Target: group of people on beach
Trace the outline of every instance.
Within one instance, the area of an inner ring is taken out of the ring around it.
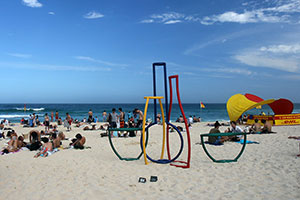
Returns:
[[[251,134],[260,133],[272,133],[272,126],[270,122],[264,119],[261,120],[261,122],[260,124],[258,119],[255,119],[255,123],[251,125],[251,128],[247,127],[243,130],[240,126],[238,126],[236,121],[231,121],[230,124],[231,128],[227,128],[224,132],[227,133],[231,132],[232,133],[247,133]],[[224,136],[218,137],[214,136],[210,136],[208,140],[209,143],[214,144],[221,144],[225,142],[226,141],[239,141],[241,138],[241,136],[230,136],[232,137]],[[211,129],[209,133],[221,133],[219,129],[221,125],[217,120],[214,124],[214,128]],[[261,124],[262,122],[263,126]]]
[[[255,119],[254,122],[248,130],[247,126],[246,129],[243,129],[239,126],[238,126],[236,121],[231,121],[230,124],[231,127],[226,129],[224,132],[227,133],[243,133],[252,134],[271,133],[275,133],[273,132],[272,131],[272,124],[268,121],[264,119],[262,119],[260,124],[258,119]],[[207,141],[209,144],[216,145],[221,145],[226,141],[239,141],[242,139],[242,135],[238,135],[231,136],[209,136]],[[222,134],[219,128],[222,126],[218,121],[216,121],[213,126],[214,126],[209,132],[209,134],[219,133],[222,135]],[[300,140],[300,137],[296,136],[289,136],[288,139],[293,139]],[[300,142],[299,144],[299,153],[300,151]],[[298,154],[297,157],[300,157],[300,154]],[[261,124],[262,122],[263,126]]]
[[[17,134],[13,129],[2,126],[0,128],[1,133],[1,137],[8,140],[7,144],[8,145],[1,150],[1,154],[4,154],[16,152],[23,148],[27,149],[31,151],[41,150],[34,156],[37,157],[41,156],[45,157],[52,154],[58,150],[58,148],[62,148],[62,140],[66,139],[65,135],[62,131],[58,131],[56,124],[46,131],[31,130],[28,134]],[[67,148],[83,149],[86,141],[85,137],[78,133],[75,137],[71,142]],[[8,130],[6,136],[4,132],[4,129]],[[28,138],[29,142],[24,142],[25,138]]]

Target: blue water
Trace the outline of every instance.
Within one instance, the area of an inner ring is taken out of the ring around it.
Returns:
[[[42,122],[44,119],[43,117],[46,112],[50,115],[50,113],[58,111],[60,117],[65,118],[67,111],[71,116],[74,119],[82,120],[83,118],[87,118],[89,109],[92,109],[94,116],[98,116],[99,121],[102,121],[102,113],[105,109],[107,112],[111,112],[112,108],[122,108],[124,112],[128,113],[130,111],[132,112],[133,109],[138,108],[144,111],[144,104],[26,104],[27,110],[28,111],[24,112],[24,104],[0,104],[0,120],[5,118],[12,122],[19,122],[23,118],[27,118],[29,114],[36,113],[39,117]],[[186,116],[192,116],[201,117],[201,121],[213,121],[220,120],[229,121],[229,119],[226,108],[226,104],[205,104],[205,109],[200,109],[200,104],[183,104],[184,111]],[[262,109],[252,109],[245,114],[260,114],[262,110],[267,114],[273,114],[272,110],[267,105],[263,105]],[[181,114],[178,104],[173,104],[172,111],[171,120],[175,121]],[[150,104],[148,110],[147,119],[153,119],[153,104]],[[294,104],[294,109],[293,113],[300,113],[300,104]],[[157,109],[159,112],[160,110],[158,107]]]

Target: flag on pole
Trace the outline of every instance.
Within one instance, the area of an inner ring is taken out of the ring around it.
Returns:
[[[205,108],[205,105],[201,102],[200,101],[200,106],[201,108]]]

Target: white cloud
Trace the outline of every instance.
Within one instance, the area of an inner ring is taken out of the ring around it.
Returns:
[[[124,67],[128,66],[127,64],[123,64],[115,63],[110,62],[97,59],[91,58],[93,57],[81,56],[76,56],[75,59],[82,60],[84,60],[97,63],[102,64],[113,67]]]
[[[53,12],[48,12],[49,15],[55,15],[55,13]]]
[[[168,21],[167,21],[163,24],[173,24],[183,22],[180,20],[170,20]]]
[[[174,12],[167,12],[169,13],[157,14],[152,14],[149,18],[149,19],[142,20],[141,23],[158,23],[169,24],[173,24],[183,22],[185,15],[180,13]]]
[[[23,2],[26,6],[33,7],[42,7],[42,5],[39,1],[38,3],[38,0],[23,0]]]
[[[155,14],[151,15],[148,19],[140,21],[143,23],[158,23],[169,24],[183,22],[199,22],[204,25],[211,25],[217,23],[224,23],[228,22],[245,24],[246,23],[257,23],[261,22],[270,23],[288,23],[292,22],[299,23],[299,16],[295,17],[293,14],[300,12],[300,0],[286,0],[284,1],[278,1],[272,2],[272,6],[266,7],[264,2],[257,3],[254,8],[250,8],[250,4],[249,6],[248,3],[242,5],[249,7],[242,12],[234,11],[227,11],[223,13],[219,14],[215,14],[210,16],[199,17],[199,15],[189,15],[181,13],[173,12],[169,12],[161,14]]]
[[[232,22],[244,24],[244,23],[248,23],[267,22],[271,23],[280,22],[287,22],[286,16],[282,16],[280,17],[271,15],[267,15],[263,12],[258,10],[254,11],[245,11],[244,13],[228,12],[223,13],[223,14],[204,17],[201,21],[202,24],[207,25],[213,24],[217,22],[222,22],[220,23],[228,22]]]
[[[146,20],[142,20],[141,23],[153,23],[155,21],[152,19],[144,19]]]
[[[33,56],[28,54],[27,54],[13,53],[8,53],[6,54],[14,57],[23,58],[29,58]]]
[[[284,23],[292,22],[293,20],[297,21],[298,18],[296,18],[291,14],[300,12],[300,0],[287,0],[283,1],[277,1],[271,2],[274,6],[267,7],[263,7],[264,2],[262,0],[260,4],[254,6],[260,8],[249,9],[249,8],[244,11],[239,13],[232,11],[228,11],[221,14],[209,16],[204,17],[200,22],[205,25],[209,25],[213,24],[217,22],[222,23],[226,22],[243,23],[253,23],[264,22],[271,23],[286,22]],[[248,4],[243,4],[244,6],[248,6]]]
[[[84,18],[89,19],[95,19],[104,17],[104,15],[100,13],[93,11],[92,11],[88,13],[83,16]]]
[[[289,57],[278,57],[270,55],[257,53],[256,51],[252,52],[247,52],[240,54],[234,56],[234,59],[238,60],[240,62],[249,66],[258,67],[264,67],[283,71],[290,72],[300,72],[300,68],[299,61]]]
[[[264,46],[260,48],[260,51],[266,52],[279,53],[287,53],[285,54],[294,53],[292,54],[300,53],[300,44],[295,44],[291,45],[274,45],[266,47]]]

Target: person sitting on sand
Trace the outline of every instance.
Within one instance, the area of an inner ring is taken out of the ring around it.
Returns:
[[[9,142],[8,141],[8,146],[4,148],[1,152],[3,154],[12,152],[16,152],[18,150],[17,141],[17,136],[13,135],[12,137],[10,134],[11,138]]]
[[[56,133],[52,133],[51,137],[52,141],[53,148],[57,148],[60,147],[61,143],[61,140],[59,136],[58,138]]]
[[[17,142],[17,148],[20,149],[23,147],[26,147],[27,143],[26,145],[26,142],[24,142],[24,137],[23,136],[19,136]]]
[[[36,130],[33,130],[29,132],[29,142],[31,143],[26,146],[31,150],[29,151],[37,150],[39,149],[41,145],[40,140],[41,142],[41,136],[40,132]]]
[[[261,131],[263,133],[272,133],[272,126],[270,122],[264,119],[261,120],[261,121],[264,125]]]
[[[225,132],[238,133],[242,133],[244,132],[243,129],[240,128],[235,121],[231,121],[230,123],[231,127],[231,129],[228,128]],[[237,135],[235,136],[231,136],[227,137],[230,139],[228,140],[235,141],[240,141],[241,137],[242,136]]]
[[[222,144],[229,139],[227,136],[209,136],[208,139],[208,143],[213,144],[217,144],[215,145]],[[210,134],[216,133],[220,133],[219,127],[222,125],[217,121],[216,121],[214,125],[214,128],[211,129],[209,133]]]
[[[60,117],[57,122],[58,125],[62,125],[62,119]]]
[[[51,142],[49,142],[49,139],[45,137],[43,138],[42,139],[42,140],[44,143],[42,147],[42,150],[35,155],[34,157],[36,158],[40,156],[45,157],[49,156],[49,154],[50,156],[53,150],[53,146]]]
[[[58,134],[58,136],[60,139],[61,140],[65,140],[66,139],[65,135],[61,130]]]
[[[256,118],[254,121],[256,122],[253,124],[252,125],[250,128],[249,132],[252,133],[256,133],[261,132],[261,124],[260,124],[258,119]]]
[[[80,134],[79,133],[74,137],[76,138],[72,139],[72,143],[70,143],[70,146],[72,146],[76,149],[83,149],[84,147],[84,145],[86,141],[85,137],[84,137]]]
[[[289,136],[288,139],[295,139],[300,141],[300,136]],[[299,153],[300,151],[300,142],[299,144]],[[298,154],[297,157],[300,157],[300,154]]]

